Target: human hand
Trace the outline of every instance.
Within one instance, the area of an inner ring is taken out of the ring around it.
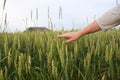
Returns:
[[[66,44],[70,43],[80,38],[79,32],[70,32],[68,33],[63,34],[56,36],[59,38],[66,38],[69,39],[65,41]]]

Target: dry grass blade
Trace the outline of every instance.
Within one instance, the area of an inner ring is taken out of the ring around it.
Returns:
[[[48,7],[48,28],[50,28],[50,16],[49,13],[50,15],[49,10],[49,5]]]
[[[31,11],[31,20],[32,22],[33,14],[32,9]]]
[[[6,28],[7,26],[7,14],[6,12],[5,17],[4,24]]]
[[[3,11],[5,8],[6,4],[6,0],[4,0],[3,7]]]
[[[38,21],[38,8],[36,8],[36,21]]]
[[[62,20],[62,9],[60,5],[59,8],[59,19]]]
[[[7,13],[5,13],[4,24],[4,26],[3,33],[7,27]]]
[[[48,20],[50,18],[49,13],[49,5],[48,8]]]

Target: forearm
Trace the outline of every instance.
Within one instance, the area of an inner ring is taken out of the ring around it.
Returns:
[[[78,32],[80,36],[80,37],[90,33],[93,33],[98,31],[101,30],[101,29],[95,20],[94,22],[93,22],[87,26],[83,29],[79,31]]]

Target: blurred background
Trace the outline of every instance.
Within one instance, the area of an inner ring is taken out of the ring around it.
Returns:
[[[3,31],[5,28],[5,31],[10,32],[14,32],[18,31],[23,32],[26,28],[31,27],[37,26],[38,27],[45,27],[50,28],[50,26],[52,26],[54,30],[60,30],[63,28],[66,30],[75,29],[79,29],[83,28],[88,24],[99,17],[105,12],[115,6],[120,2],[120,0],[0,0],[0,31]],[[3,8],[4,6],[4,10]]]

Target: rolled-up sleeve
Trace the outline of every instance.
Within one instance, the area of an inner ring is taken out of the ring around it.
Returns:
[[[116,26],[120,24],[120,3],[119,5],[111,9],[105,13],[100,17],[97,19],[96,20],[96,21],[100,28],[104,31],[111,29],[111,28]]]

